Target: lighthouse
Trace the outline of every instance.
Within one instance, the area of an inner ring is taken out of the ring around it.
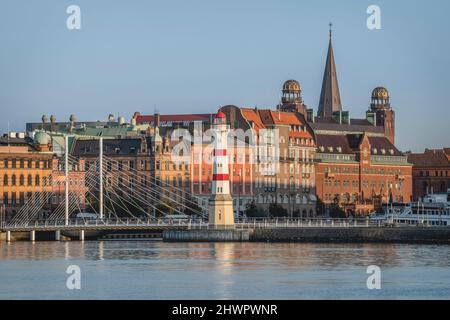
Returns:
[[[227,148],[229,129],[226,122],[226,116],[223,112],[219,110],[215,117],[214,123],[212,127],[214,134],[213,165],[213,171],[212,194],[209,203],[209,224],[215,227],[220,227],[229,228],[234,226],[233,201],[230,192],[229,172]]]

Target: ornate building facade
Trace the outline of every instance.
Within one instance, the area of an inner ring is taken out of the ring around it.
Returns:
[[[377,87],[372,91],[371,102],[364,119],[351,118],[349,112],[343,109],[339,87],[332,40],[330,31],[330,37],[317,114],[316,117],[312,108],[308,108],[303,102],[300,84],[294,80],[288,80],[283,86],[283,99],[277,109],[282,111],[303,114],[313,131],[317,146],[315,161],[315,177],[317,196],[325,205],[325,210],[332,205],[338,205],[344,209],[346,214],[361,215],[367,214],[385,203],[392,202],[410,202],[412,195],[412,166],[408,161],[407,157],[395,147],[395,113],[390,104],[390,93],[383,87]]]
[[[16,214],[28,199],[39,194],[50,194],[52,187],[52,163],[53,155],[50,142],[44,134],[35,135],[35,140],[26,137],[6,136],[0,139],[0,206],[3,206],[7,219]],[[43,209],[38,215],[45,215],[50,208],[50,196],[43,202]]]

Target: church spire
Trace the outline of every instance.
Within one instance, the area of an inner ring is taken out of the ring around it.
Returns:
[[[324,73],[322,86],[319,105],[318,112],[318,116],[322,118],[330,118],[333,112],[342,110],[342,108],[338,83],[333,49],[332,42],[332,25],[330,22],[329,39],[329,44],[326,64]]]

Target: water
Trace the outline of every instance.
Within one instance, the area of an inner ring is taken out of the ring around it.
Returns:
[[[26,242],[0,243],[0,299],[404,299],[450,299],[450,246],[367,244],[288,244],[250,243],[173,243],[134,241],[74,242]],[[381,290],[368,290],[366,285],[367,275],[366,270],[369,265],[378,265],[381,269]],[[69,265],[78,265],[81,269],[81,290],[69,290],[66,286],[67,277],[66,270]]]

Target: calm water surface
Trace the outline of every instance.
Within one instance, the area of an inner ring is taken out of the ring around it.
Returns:
[[[229,243],[172,243],[137,241],[75,242],[26,242],[0,243],[0,299],[349,299],[450,299],[450,246],[403,245],[309,244]],[[368,290],[366,286],[367,277],[366,270],[369,265],[378,265],[382,271],[382,290]],[[66,285],[67,276],[66,270],[69,265],[78,265],[81,269],[81,290],[67,290]]]

